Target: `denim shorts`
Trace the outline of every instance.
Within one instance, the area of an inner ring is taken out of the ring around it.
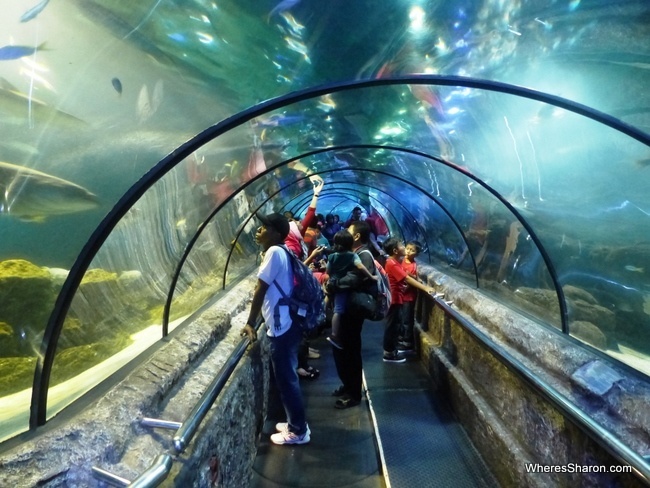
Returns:
[[[335,313],[342,314],[346,311],[349,292],[347,291],[337,291],[334,298],[334,307],[333,312]]]

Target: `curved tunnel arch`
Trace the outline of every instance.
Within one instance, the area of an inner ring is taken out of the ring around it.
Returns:
[[[287,186],[280,189],[275,193],[271,195],[258,205],[242,223],[232,242],[230,251],[227,259],[222,282],[225,286],[228,263],[238,240],[247,224],[252,220],[260,209],[269,201],[279,194],[284,189],[294,185],[301,181],[307,180],[310,176],[334,173],[352,169],[359,172],[368,172],[375,173],[394,178],[422,193],[424,195],[435,202],[436,200],[424,190],[411,182],[406,181],[404,178],[377,170],[372,170],[365,168],[348,168],[342,169],[333,169],[325,171],[312,173],[311,175],[302,177],[297,179]],[[176,283],[178,275],[180,275],[182,264],[188,256],[186,254],[183,260],[179,261],[179,265],[175,274],[176,279],[173,281]],[[453,218],[453,216],[449,216],[451,222],[455,223],[456,228],[461,236],[465,239],[464,234]],[[171,307],[171,297],[173,297],[173,289],[171,289],[169,295],[168,304],[166,310]],[[169,322],[168,314],[163,320],[163,325]],[[208,220],[210,220],[219,213],[217,209]],[[281,164],[288,165],[292,160],[288,160]],[[465,244],[469,250],[466,239]],[[206,227],[202,226],[201,230]],[[195,238],[192,242],[196,242]]]
[[[368,200],[374,200],[376,204],[378,202],[375,197],[368,197],[368,194],[359,189],[345,188],[339,186],[339,187],[332,189],[325,189],[322,191],[319,199],[321,202],[327,199],[322,196],[334,195],[338,192],[344,192],[348,195],[365,195]],[[291,200],[295,204],[289,209],[294,215],[301,214],[306,209],[311,198],[307,195]],[[400,235],[404,236],[404,232],[400,224],[398,219],[391,210],[386,209],[385,211],[390,215],[392,221],[399,231]],[[381,193],[385,196],[389,195],[374,187],[363,185],[363,188],[372,189]],[[348,201],[357,203],[354,205],[364,207],[358,201],[350,197]],[[344,183],[340,181],[328,182],[328,185]],[[298,200],[297,203],[293,201]],[[382,218],[386,219],[383,215]]]
[[[363,185],[365,188],[369,188],[380,193],[384,196],[389,198],[395,202],[403,211],[407,213],[412,222],[422,231],[422,227],[412,213],[396,199],[393,195],[374,186]],[[340,186],[334,189],[324,189],[321,194],[330,192],[334,195],[339,190],[365,195],[361,190],[341,187]],[[398,220],[387,206],[385,211],[391,214],[392,219],[396,224],[403,239],[405,238],[405,234]],[[307,196],[302,199],[301,203],[293,208],[300,213],[301,211],[305,209],[309,201]],[[333,181],[328,183],[329,185],[336,184],[345,184],[350,182],[342,181]],[[377,203],[382,203],[375,197],[370,197]],[[431,257],[429,252],[429,262],[431,262]],[[425,239],[424,232],[421,232]],[[428,249],[428,242],[427,244],[427,251]]]
[[[31,428],[44,424],[46,419],[47,395],[51,369],[60,333],[73,296],[93,258],[111,232],[126,213],[150,187],[181,161],[206,143],[226,132],[264,114],[302,100],[356,88],[390,85],[425,85],[460,86],[504,93],[547,103],[581,115],[619,131],[650,147],[650,135],[615,118],[569,100],[532,90],[503,83],[454,76],[414,75],[410,76],[348,82],[311,88],[264,102],[229,118],[207,129],[175,150],[153,167],[135,184],[128,190],[97,227],[77,257],[58,295],[44,333],[34,377],[30,423]],[[563,331],[567,331],[567,313],[564,307],[562,314]],[[527,228],[525,219],[519,218],[532,237],[531,229]],[[517,215],[516,209],[509,207],[513,214]],[[560,306],[565,307],[564,301],[560,298]]]

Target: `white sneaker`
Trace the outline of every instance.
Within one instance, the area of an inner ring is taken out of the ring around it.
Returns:
[[[280,423],[276,423],[275,427],[278,432],[283,432],[288,431],[288,422],[278,422]],[[306,427],[306,431],[310,436],[311,432],[308,423]]]
[[[279,432],[271,435],[270,439],[273,443],[278,445],[293,444],[305,444],[310,442],[310,431],[308,426],[304,434],[300,436],[288,430],[288,426],[286,422],[284,423],[278,423],[276,427],[285,425],[285,428]]]

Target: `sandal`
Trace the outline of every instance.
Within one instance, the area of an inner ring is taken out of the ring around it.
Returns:
[[[310,366],[306,368],[299,368],[296,370],[300,378],[304,378],[306,379],[313,380],[319,377],[320,373],[320,371]]]

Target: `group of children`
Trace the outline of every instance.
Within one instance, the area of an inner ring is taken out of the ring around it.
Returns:
[[[418,288],[428,293],[435,293],[432,288],[420,282],[417,277],[418,273],[416,259],[422,247],[415,241],[408,242],[405,246],[398,238],[390,238],[384,242],[384,250],[388,256],[386,263],[386,272],[389,278],[391,290],[391,306],[388,313],[384,343],[384,362],[401,362],[405,360],[399,356],[398,349],[405,351],[413,349],[413,332],[415,316],[415,302]],[[346,229],[335,233],[333,251],[329,256],[326,269],[329,279],[336,283],[350,273],[357,272],[360,276],[376,281],[380,278],[378,273],[367,269],[353,250],[353,237]],[[335,348],[343,349],[340,339],[342,315],[346,312],[350,291],[339,289],[326,299],[333,300],[333,310],[331,334],[327,339]]]
[[[291,215],[290,232],[285,242],[290,249],[308,264],[322,285],[328,281],[335,283],[351,273],[357,275],[360,279],[379,280],[379,272],[367,269],[353,250],[354,238],[348,231],[346,225],[341,226],[336,215],[329,214],[325,217],[316,214],[316,202],[323,184],[320,180],[314,187],[314,197],[302,222],[294,221]],[[383,263],[385,258],[385,271],[389,278],[391,291],[391,304],[386,320],[384,339],[384,362],[404,362],[398,351],[410,351],[413,347],[414,307],[418,289],[433,294],[435,290],[417,280],[418,273],[416,259],[420,251],[420,245],[415,241],[410,241],[405,245],[396,238],[387,238],[383,244],[383,253],[378,259]],[[349,290],[330,288],[327,293],[327,305],[331,304],[333,309],[331,334],[327,339],[335,348],[343,349],[340,339],[342,323],[342,317],[348,308]],[[361,219],[361,207],[356,207],[348,224]],[[374,247],[380,251],[379,244]]]
[[[383,343],[384,353],[383,362],[404,362],[405,358],[399,352],[413,350],[415,307],[415,302],[418,289],[435,296],[435,289],[419,281],[417,264],[415,260],[420,251],[420,245],[414,241],[408,242],[406,246],[398,239],[393,237],[386,240],[383,246],[385,251],[388,256],[385,269],[390,281],[391,293],[391,304],[386,320]]]

